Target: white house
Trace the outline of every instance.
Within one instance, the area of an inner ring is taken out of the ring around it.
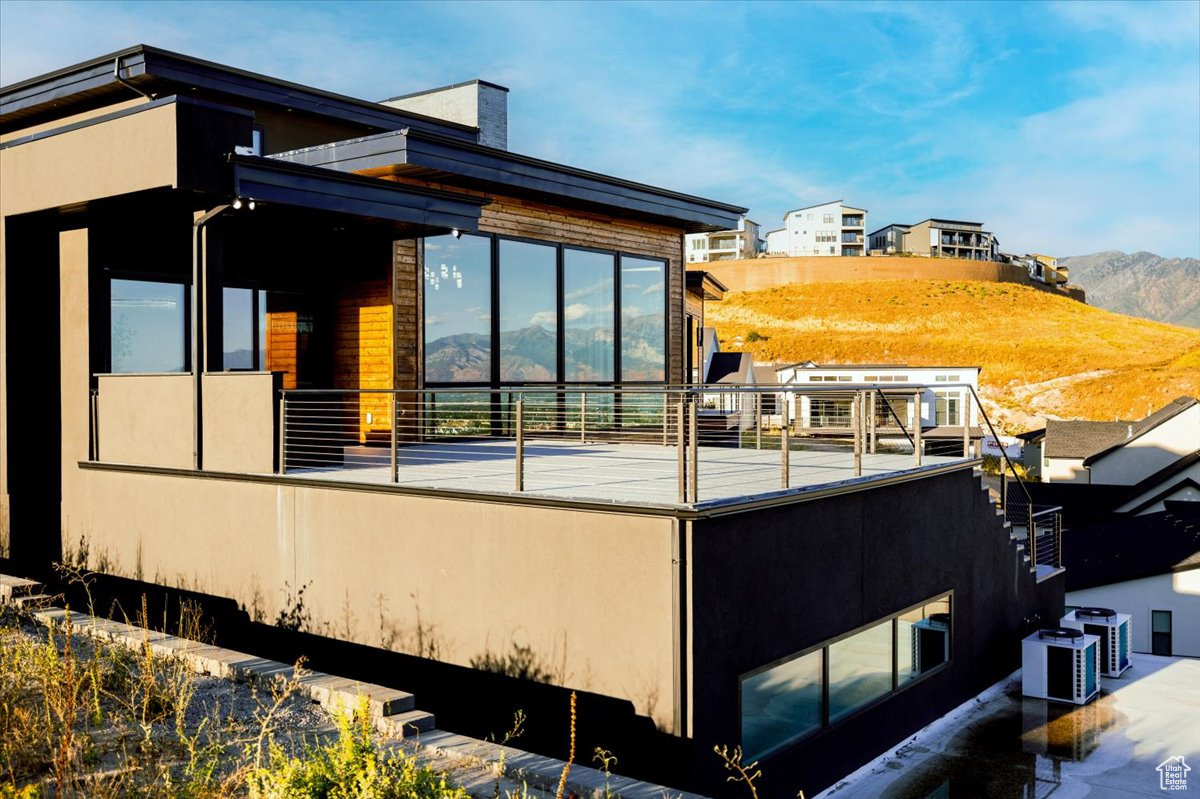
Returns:
[[[1063,555],[1067,578],[1067,608],[1104,607],[1132,615],[1132,648],[1135,652],[1200,657],[1200,502],[1166,500],[1161,510],[1143,515],[1127,515],[1064,533]]]
[[[847,206],[841,200],[789,211],[784,217],[784,228],[767,232],[766,247],[768,254],[791,256],[861,256],[866,254],[865,240],[866,210]]]
[[[1181,397],[1138,421],[1101,422],[1048,420],[1043,437],[1030,436],[1030,445],[1038,448],[1041,481],[1133,486],[1153,475],[1169,468],[1184,458],[1200,450],[1200,403],[1192,397]]]
[[[752,258],[757,257],[763,250],[759,224],[745,217],[741,217],[737,230],[729,230],[707,233],[685,234],[685,247],[688,262],[693,263]]]
[[[979,366],[950,366],[918,367],[894,364],[819,364],[809,361],[775,368],[780,385],[821,387],[812,393],[788,392],[782,398],[784,407],[798,432],[820,435],[850,428],[850,397],[827,390],[833,386],[857,389],[875,386],[887,399],[886,406],[881,400],[876,403],[876,425],[882,428],[894,426],[898,419],[907,430],[913,423],[917,389],[921,392],[919,418],[926,438],[963,438],[962,425],[977,429],[981,420],[971,393],[978,388]],[[979,438],[978,430],[972,430],[972,438]]]

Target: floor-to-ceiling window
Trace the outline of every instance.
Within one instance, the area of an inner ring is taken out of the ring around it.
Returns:
[[[557,378],[558,329],[557,251],[553,245],[503,239],[498,241],[499,303],[499,383],[555,382]]]
[[[620,302],[621,342],[620,355],[622,379],[626,381],[663,381],[666,377],[666,321],[665,317],[666,299],[666,263],[659,260],[622,256],[620,260]]]
[[[424,240],[424,375],[429,387],[473,384],[496,387],[545,384],[576,385],[665,382],[667,374],[666,260],[501,236],[467,235],[431,237]]]
[[[490,383],[492,358],[491,331],[492,295],[491,244],[490,238],[468,235],[458,239],[446,236],[426,240],[424,266],[425,323],[424,356],[426,380],[433,383]]]

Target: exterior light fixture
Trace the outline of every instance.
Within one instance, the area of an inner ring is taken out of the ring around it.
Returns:
[[[255,201],[251,197],[248,201],[247,208],[252,211],[254,210],[256,205]]]
[[[240,210],[243,206],[243,200],[239,197],[234,199],[231,205],[234,210]]]
[[[462,232],[458,229],[454,227],[451,231],[452,236],[457,239],[461,238]]]

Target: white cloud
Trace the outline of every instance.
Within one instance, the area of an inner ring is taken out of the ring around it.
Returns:
[[[1172,0],[1168,2],[1119,2],[1108,0],[1104,2],[1058,2],[1050,4],[1052,11],[1070,25],[1082,31],[1100,31],[1141,44],[1177,46],[1194,44],[1200,31],[1200,4],[1191,0]]]

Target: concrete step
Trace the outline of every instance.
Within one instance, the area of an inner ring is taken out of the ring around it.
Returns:
[[[415,709],[387,716],[377,717],[375,726],[378,731],[386,735],[401,738],[423,734],[436,728],[435,716],[431,713]]]
[[[17,598],[41,593],[42,584],[32,580],[0,574],[0,603],[8,604]]]
[[[16,597],[10,601],[15,606],[21,608],[43,608],[49,605],[53,602],[53,597],[39,593]]]

